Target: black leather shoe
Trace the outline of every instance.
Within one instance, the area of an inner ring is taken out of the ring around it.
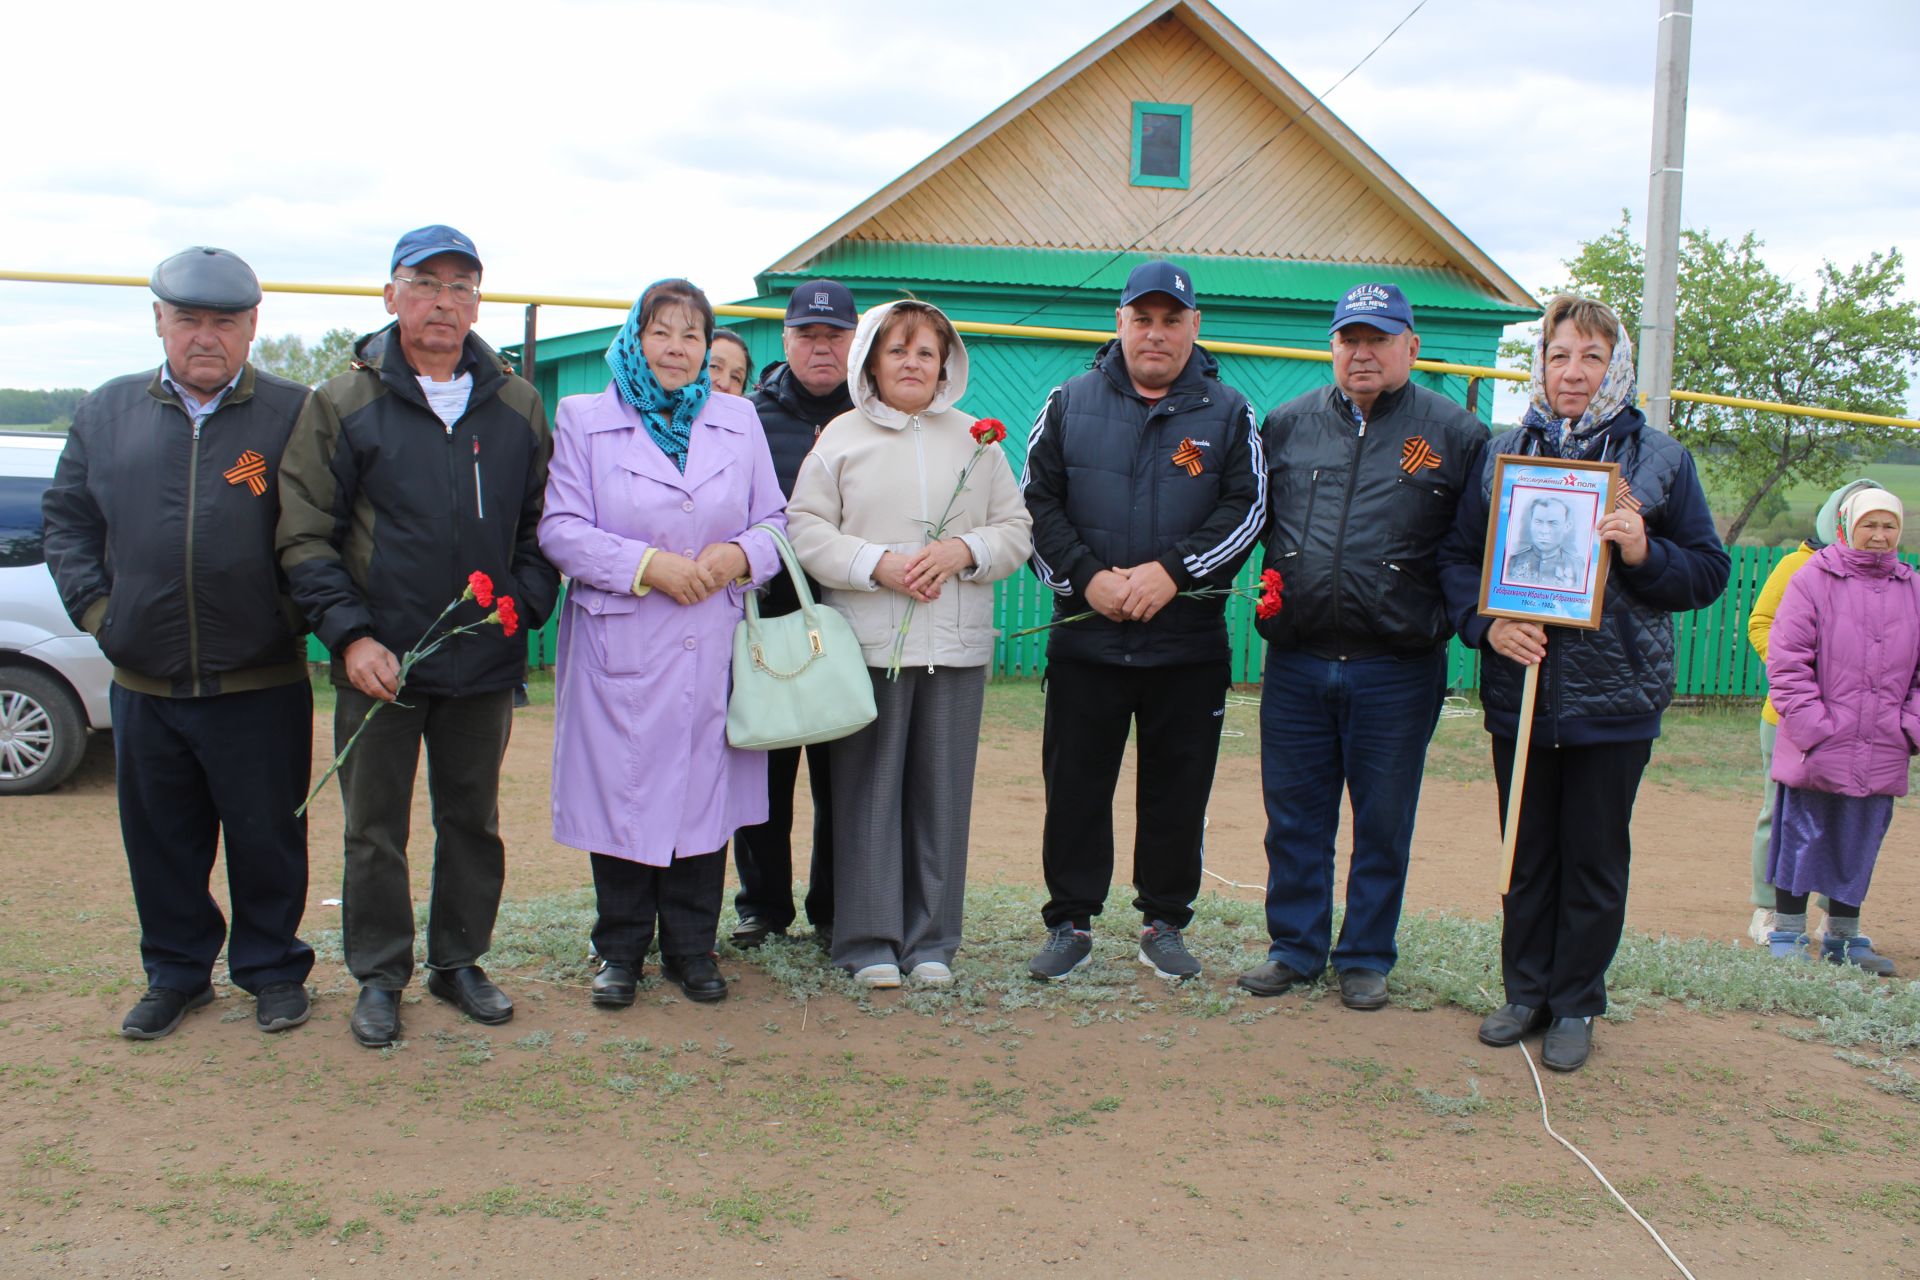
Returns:
[[[513,1017],[514,1008],[510,999],[491,981],[479,966],[464,966],[459,968],[430,971],[426,986],[431,994],[454,1005],[474,1021],[489,1025],[505,1023]]]
[[[1285,963],[1269,960],[1239,975],[1236,985],[1256,996],[1269,997],[1281,995],[1295,987],[1307,983],[1310,979]]]
[[[709,954],[681,957],[662,957],[662,972],[665,977],[679,986],[689,999],[698,1002],[714,1002],[724,999],[727,994],[728,984],[721,974],[713,956]]]
[[[206,1006],[215,999],[209,984],[193,994],[159,986],[150,987],[124,1018],[120,1031],[123,1037],[142,1040],[159,1039],[171,1034],[178,1026],[188,1011]]]
[[[629,1007],[635,1002],[639,968],[604,960],[591,981],[591,1002],[597,1006],[615,1008]]]
[[[1547,1026],[1551,1019],[1546,1009],[1511,1003],[1496,1010],[1484,1019],[1479,1029],[1478,1037],[1482,1043],[1495,1047],[1509,1047],[1519,1042],[1523,1037]]]
[[[1544,1039],[1541,1060],[1551,1071],[1570,1072],[1578,1070],[1585,1064],[1591,1051],[1592,1033],[1590,1021],[1581,1017],[1562,1017],[1553,1020]]]
[[[784,936],[785,930],[773,928],[764,918],[752,915],[746,915],[741,917],[729,936],[730,943],[741,950],[748,950],[761,946],[769,937]]]
[[[379,1048],[393,1044],[398,1039],[400,1027],[399,1010],[402,992],[363,985],[350,1019],[350,1029],[356,1041],[364,1047]]]
[[[1386,1006],[1388,1002],[1386,975],[1377,971],[1363,968],[1350,968],[1339,972],[1338,977],[1342,1003],[1349,1009],[1365,1011],[1376,1010]]]

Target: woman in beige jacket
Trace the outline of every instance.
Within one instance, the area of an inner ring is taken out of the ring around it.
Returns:
[[[973,417],[952,407],[966,391],[967,351],[944,313],[911,299],[875,307],[862,317],[849,358],[855,408],[829,423],[799,472],[788,507],[788,531],[802,564],[857,633],[873,681],[879,717],[863,731],[833,744],[836,911],[832,960],[868,986],[898,986],[903,970],[920,983],[945,984],[960,941],[971,796],[986,673],[995,645],[992,583],[1016,572],[1031,553],[1031,521],[1001,448],[987,445],[960,492],[954,492],[974,456]],[[889,676],[898,643],[898,677]]]

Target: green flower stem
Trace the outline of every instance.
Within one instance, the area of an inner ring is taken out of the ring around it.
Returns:
[[[968,463],[959,475],[957,482],[939,522],[930,528],[928,543],[936,542],[945,536],[946,527],[952,518],[954,505],[966,487],[972,472],[990,445],[977,441],[975,450]],[[910,597],[891,651],[888,675],[889,681],[897,681],[902,667],[904,649],[917,601]]]
[[[1262,592],[1259,588],[1223,587],[1210,587],[1176,592],[1176,598],[1203,599],[1243,596],[1257,600]],[[1087,620],[1099,616],[1097,611],[1089,610],[1043,624],[1008,633],[1008,639],[1019,638]]]

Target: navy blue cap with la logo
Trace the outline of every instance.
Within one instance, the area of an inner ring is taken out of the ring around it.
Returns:
[[[786,311],[785,326],[795,327],[818,323],[851,330],[857,326],[857,314],[853,296],[847,287],[834,280],[818,279],[801,284],[792,291]]]
[[[1410,305],[1401,290],[1392,284],[1364,283],[1350,288],[1337,305],[1329,329],[1331,334],[1350,324],[1364,324],[1389,334],[1396,334],[1414,327],[1414,318]]]
[[[1129,275],[1119,303],[1125,307],[1146,294],[1157,292],[1166,294],[1190,310],[1198,307],[1189,272],[1165,260],[1154,260],[1137,265]]]

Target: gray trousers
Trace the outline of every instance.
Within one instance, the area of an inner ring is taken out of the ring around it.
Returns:
[[[986,669],[905,667],[897,681],[888,681],[885,670],[870,668],[878,716],[866,729],[832,744],[835,911],[832,963],[851,971],[874,964],[897,963],[905,970],[927,961],[950,964],[960,944],[971,803],[986,678]]]
[[[426,956],[429,969],[452,969],[475,964],[489,950],[504,881],[504,844],[499,834],[498,796],[501,767],[510,735],[513,693],[506,691],[462,696],[403,695],[410,705],[388,704],[373,717],[338,773],[345,813],[343,940],[347,966],[360,983],[394,991],[406,987],[413,972],[414,918],[408,863],[411,807],[421,746],[425,742],[432,821],[435,835]],[[338,686],[334,732],[336,753],[358,729],[373,700],[349,686]]]

